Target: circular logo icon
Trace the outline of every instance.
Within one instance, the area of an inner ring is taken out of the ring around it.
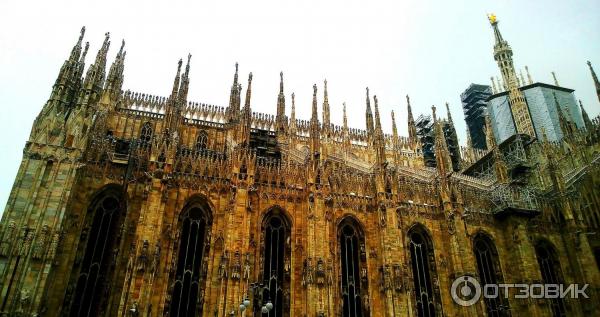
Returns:
[[[462,306],[470,306],[476,303],[480,299],[482,292],[480,284],[474,277],[463,275],[454,280],[451,287],[451,295],[455,303],[456,303]]]

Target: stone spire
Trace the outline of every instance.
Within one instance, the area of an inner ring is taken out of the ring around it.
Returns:
[[[180,115],[180,110],[177,104],[178,97],[180,84],[181,80],[181,73],[182,59],[179,59],[178,66],[171,94],[167,100],[165,112],[165,124],[166,128],[171,129],[169,132],[172,133],[174,129],[178,126],[177,122],[178,123]]]
[[[287,126],[287,122],[285,114],[285,100],[284,91],[283,72],[280,72],[280,88],[277,102],[276,123],[276,131],[282,133],[286,132]]]
[[[528,66],[525,66],[525,69],[528,80],[528,84],[530,85],[533,84],[532,78],[529,71]]]
[[[174,87],[173,94],[168,105],[167,113],[171,115],[167,117],[168,121],[167,121],[170,133],[174,133],[179,130],[180,125],[183,118],[183,111],[187,101],[187,96],[189,88],[189,72],[190,68],[191,54],[188,54],[188,57],[184,73],[180,76],[182,62],[181,58],[178,63],[178,69],[175,82],[179,84],[179,87]]]
[[[416,126],[412,112],[409,95],[406,95],[407,105],[408,128],[408,134],[409,140],[414,147],[418,142],[418,139]]]
[[[105,84],[104,89],[101,100],[101,104],[108,106],[119,97],[121,91],[124,78],[123,79],[124,65],[126,53],[124,50],[125,42],[123,39],[122,43],[119,51],[109,70]]]
[[[328,100],[327,80],[325,78],[324,83],[324,98],[322,107],[323,111],[322,115],[323,119],[323,129],[325,133],[325,136],[329,138],[330,136],[330,108]]]
[[[77,71],[75,76],[75,80],[79,83],[81,83],[81,78],[82,78],[85,66],[85,61],[89,48],[89,42],[86,42],[85,45],[83,52],[81,55],[79,62],[77,65]]]
[[[498,92],[493,76],[491,77],[490,78],[492,86],[492,90],[493,94],[497,94]]]
[[[50,105],[56,105],[56,109],[57,113],[61,113],[67,109],[72,108],[77,100],[76,94],[81,85],[81,79],[85,65],[84,62],[90,44],[86,42],[84,51],[82,55],[82,44],[85,33],[85,27],[82,26],[79,37],[76,43],[73,47],[69,56],[64,62],[55,81],[49,100],[42,110],[43,113]]]
[[[485,118],[485,125],[486,139],[488,150],[491,150],[493,152],[494,160],[494,170],[496,178],[499,183],[508,183],[508,169],[499,148],[497,146],[490,119],[489,114],[486,113]]]
[[[235,66],[235,71],[233,83],[231,87],[230,96],[229,107],[227,110],[227,118],[229,122],[236,121],[239,115],[240,108],[241,104],[241,86],[238,82],[238,64],[236,61]]]
[[[490,150],[496,146],[496,141],[494,136],[493,129],[489,115],[486,112],[485,117],[485,126],[484,126],[486,137],[486,145],[488,150]]]
[[[400,151],[399,138],[396,122],[395,118],[395,114],[393,110],[391,111],[392,127],[392,135],[393,141],[392,139],[393,149],[394,163],[398,165],[398,152]]]
[[[596,74],[594,70],[590,61],[587,61],[594,83],[596,90],[597,96],[600,102],[600,83]]]
[[[122,88],[124,64],[126,53],[124,50],[125,42],[123,39],[122,43],[119,51],[109,70],[106,81],[105,86],[105,90],[113,90],[116,92],[120,92],[121,88]]]
[[[250,134],[252,117],[251,104],[251,87],[253,75],[251,71],[249,74],[244,107],[243,106],[242,113],[241,124],[240,129],[241,129],[239,141],[238,143],[243,146],[248,147],[250,142]]]
[[[374,99],[375,109],[375,133],[378,133],[383,134],[382,132],[382,128],[379,110],[378,105],[378,100],[376,95],[372,98]]]
[[[557,93],[553,92],[553,96],[557,113],[558,115],[559,121],[559,125],[564,139],[570,139],[572,136],[573,132],[572,127],[570,121],[566,118],[562,108],[561,107],[557,99],[556,94]]]
[[[346,104],[344,101],[343,106],[343,129],[348,130],[348,124],[346,108]]]
[[[498,27],[498,22],[495,15],[491,14],[489,18],[491,24],[494,32],[495,41],[494,50],[494,57],[501,71],[505,87],[507,86],[509,103],[516,127],[517,133],[529,135],[532,139],[536,136],[533,125],[525,99],[518,86],[518,81],[514,66],[512,57],[513,53],[509,44],[503,39]]]
[[[351,141],[350,140],[348,124],[346,108],[346,104],[344,101],[343,106],[343,125],[342,130],[343,144],[345,156],[349,153],[351,145]]]
[[[174,81],[171,94],[170,97],[171,100],[176,100],[177,94],[178,96],[178,91],[180,84],[181,77],[181,73],[182,59],[179,59],[178,63],[178,67]]]
[[[251,85],[253,77],[253,76],[252,72],[249,73],[248,82],[248,86],[246,92],[245,102],[244,107],[244,113],[247,113],[249,110],[250,112],[251,104]]]
[[[445,106],[446,106],[448,122],[452,124],[453,126],[453,121],[449,107],[449,103],[447,102],[446,101]]]
[[[591,131],[593,128],[593,124],[583,106],[581,100],[579,100],[580,109],[582,114],[583,119],[586,129],[586,130]]]
[[[320,133],[317,109],[317,86],[315,83],[313,86],[312,113],[310,123],[310,127],[311,153],[316,154],[320,149]]]
[[[555,86],[560,86],[555,73],[554,71],[551,72]]]
[[[385,142],[384,138],[381,124],[380,115],[377,96],[374,96],[375,120],[374,132],[372,135],[372,144],[376,154],[376,160],[377,166],[384,166],[386,162],[385,147]]]
[[[80,56],[77,63],[77,57],[81,51],[80,46],[81,48],[81,42],[83,38],[85,31],[85,27],[82,27],[79,39],[73,50],[77,52],[75,54],[71,53],[70,62],[75,66],[72,71],[76,74],[73,77],[73,81],[78,82],[76,83],[81,84],[81,79],[84,71],[85,65],[85,59],[87,55],[89,48],[89,42],[86,42],[83,51]]]
[[[372,137],[374,131],[374,127],[373,116],[370,103],[369,90],[368,86],[366,89],[366,127],[367,133],[369,137]]]
[[[72,62],[77,62],[79,59],[81,54],[82,48],[82,44],[85,33],[86,28],[83,26],[80,31],[80,35],[77,42],[72,49],[71,52],[69,59]]]
[[[396,142],[398,138],[398,132],[395,118],[395,114],[393,110],[391,111],[392,127],[392,133],[394,140],[394,142]]]
[[[311,125],[314,121],[318,126],[318,117],[317,98],[317,86],[315,83],[313,86],[313,92],[311,116]]]
[[[452,171],[452,163],[445,136],[443,130],[441,122],[437,118],[436,111],[436,107],[432,106],[433,123],[434,133],[434,144],[436,164],[440,176],[445,177],[448,173]]]
[[[289,139],[288,143],[290,148],[295,148],[295,143],[297,131],[296,115],[295,108],[295,93],[291,93],[291,98],[292,101],[291,110],[289,127],[288,136],[289,134]]]
[[[467,134],[466,132],[467,138],[467,150],[466,154],[467,156],[467,160],[469,163],[473,163],[475,160],[475,152],[473,146],[471,137],[469,132],[467,128]]]
[[[375,148],[376,148],[377,154],[378,163],[382,164],[386,162],[385,155],[385,142],[383,134],[381,122],[377,96],[374,96],[375,118],[375,122],[373,143]]]
[[[290,120],[290,131],[295,133],[297,132],[297,128],[295,110],[295,93],[293,93],[291,94],[292,102]],[[291,131],[292,129],[293,127],[293,131]]]
[[[525,78],[523,74],[522,69],[520,69],[519,72],[521,82],[521,86],[523,86],[527,85],[525,79]]]
[[[107,54],[110,46],[110,33],[107,32],[103,43],[96,56],[94,63],[89,66],[87,70],[86,75],[80,90],[77,102],[77,107],[79,108],[83,106],[86,110],[88,105],[95,105],[97,101],[101,98],[105,82]]]
[[[449,107],[449,103],[447,101],[445,104],[447,112],[447,118],[446,129],[447,133],[445,134],[447,146],[451,157],[452,165],[452,170],[456,171],[460,170],[460,147],[458,141],[458,137]]]
[[[549,174],[556,191],[563,193],[565,190],[565,180],[563,174],[560,170],[559,163],[555,154],[555,149],[548,140],[545,129],[546,128],[542,127],[542,150],[546,157],[547,162],[546,162]],[[568,217],[567,215],[564,216]]]
[[[190,68],[191,54],[188,54],[188,57],[186,65],[185,71],[181,79],[181,82],[178,94],[178,107],[183,108],[187,102],[187,97],[189,89],[189,74]]]
[[[84,88],[99,93],[102,88],[103,88],[104,84],[106,65],[107,55],[110,45],[110,34],[108,31],[105,35],[105,39],[102,46],[98,52],[95,61],[88,69],[84,83]]]

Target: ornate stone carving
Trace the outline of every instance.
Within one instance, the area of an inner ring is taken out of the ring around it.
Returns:
[[[449,212],[447,216],[447,222],[448,232],[450,235],[454,235],[456,232],[455,219],[455,215],[453,212]]]
[[[222,255],[220,261],[218,269],[218,277],[221,279],[225,279],[228,277],[227,268],[228,263],[229,259],[228,251],[225,250]]]
[[[18,251],[18,255],[22,257],[26,256],[28,251],[29,251],[33,238],[34,234],[28,227],[24,227],[23,229],[22,238],[22,244],[19,246]]]
[[[141,250],[136,262],[137,262],[137,266],[136,268],[138,272],[144,272],[147,270],[149,262],[149,244],[148,240],[144,240],[142,246]]]
[[[46,248],[47,238],[49,233],[49,229],[48,225],[43,225],[40,231],[40,234],[35,245],[32,255],[33,258],[38,260],[43,258],[44,255],[47,250]]]
[[[324,286],[326,282],[326,274],[325,269],[324,262],[322,258],[317,259],[316,273],[315,271],[316,280],[316,284],[320,287]]]
[[[241,256],[239,251],[235,251],[233,261],[231,268],[231,279],[236,280],[240,280],[241,276]]]
[[[314,281],[313,269],[312,264],[312,258],[308,258],[304,260],[304,263],[302,277],[302,285],[305,286],[312,284]]]
[[[394,290],[397,292],[401,292],[403,288],[403,279],[401,267],[399,264],[395,264],[394,266],[393,264],[393,280]]]
[[[155,245],[155,247],[152,260],[151,269],[151,273],[153,274],[157,274],[160,263],[161,246],[160,245],[158,241]]]
[[[58,259],[56,259],[56,255],[59,245],[61,234],[60,232],[55,232],[52,237],[52,240],[50,244],[49,250],[48,257],[52,262],[52,264],[56,264],[58,261]]]
[[[8,256],[10,249],[11,246],[10,241],[12,241],[14,237],[16,229],[16,224],[14,221],[10,221],[8,225],[6,227],[6,232],[5,230],[3,237],[1,242],[0,240],[0,255],[4,256]]]
[[[249,252],[245,254],[245,256],[244,265],[242,277],[246,280],[249,280],[251,276],[251,261],[250,259],[251,255]]]

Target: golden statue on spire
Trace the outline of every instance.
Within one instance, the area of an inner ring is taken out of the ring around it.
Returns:
[[[493,24],[497,23],[497,18],[495,14],[494,13],[490,13],[489,15],[488,13],[488,18],[491,24]]]

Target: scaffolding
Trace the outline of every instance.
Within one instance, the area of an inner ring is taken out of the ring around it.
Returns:
[[[436,162],[434,152],[434,139],[433,122],[430,116],[421,114],[415,122],[417,133],[422,146],[423,155],[425,163],[425,166],[432,167],[436,167]]]

